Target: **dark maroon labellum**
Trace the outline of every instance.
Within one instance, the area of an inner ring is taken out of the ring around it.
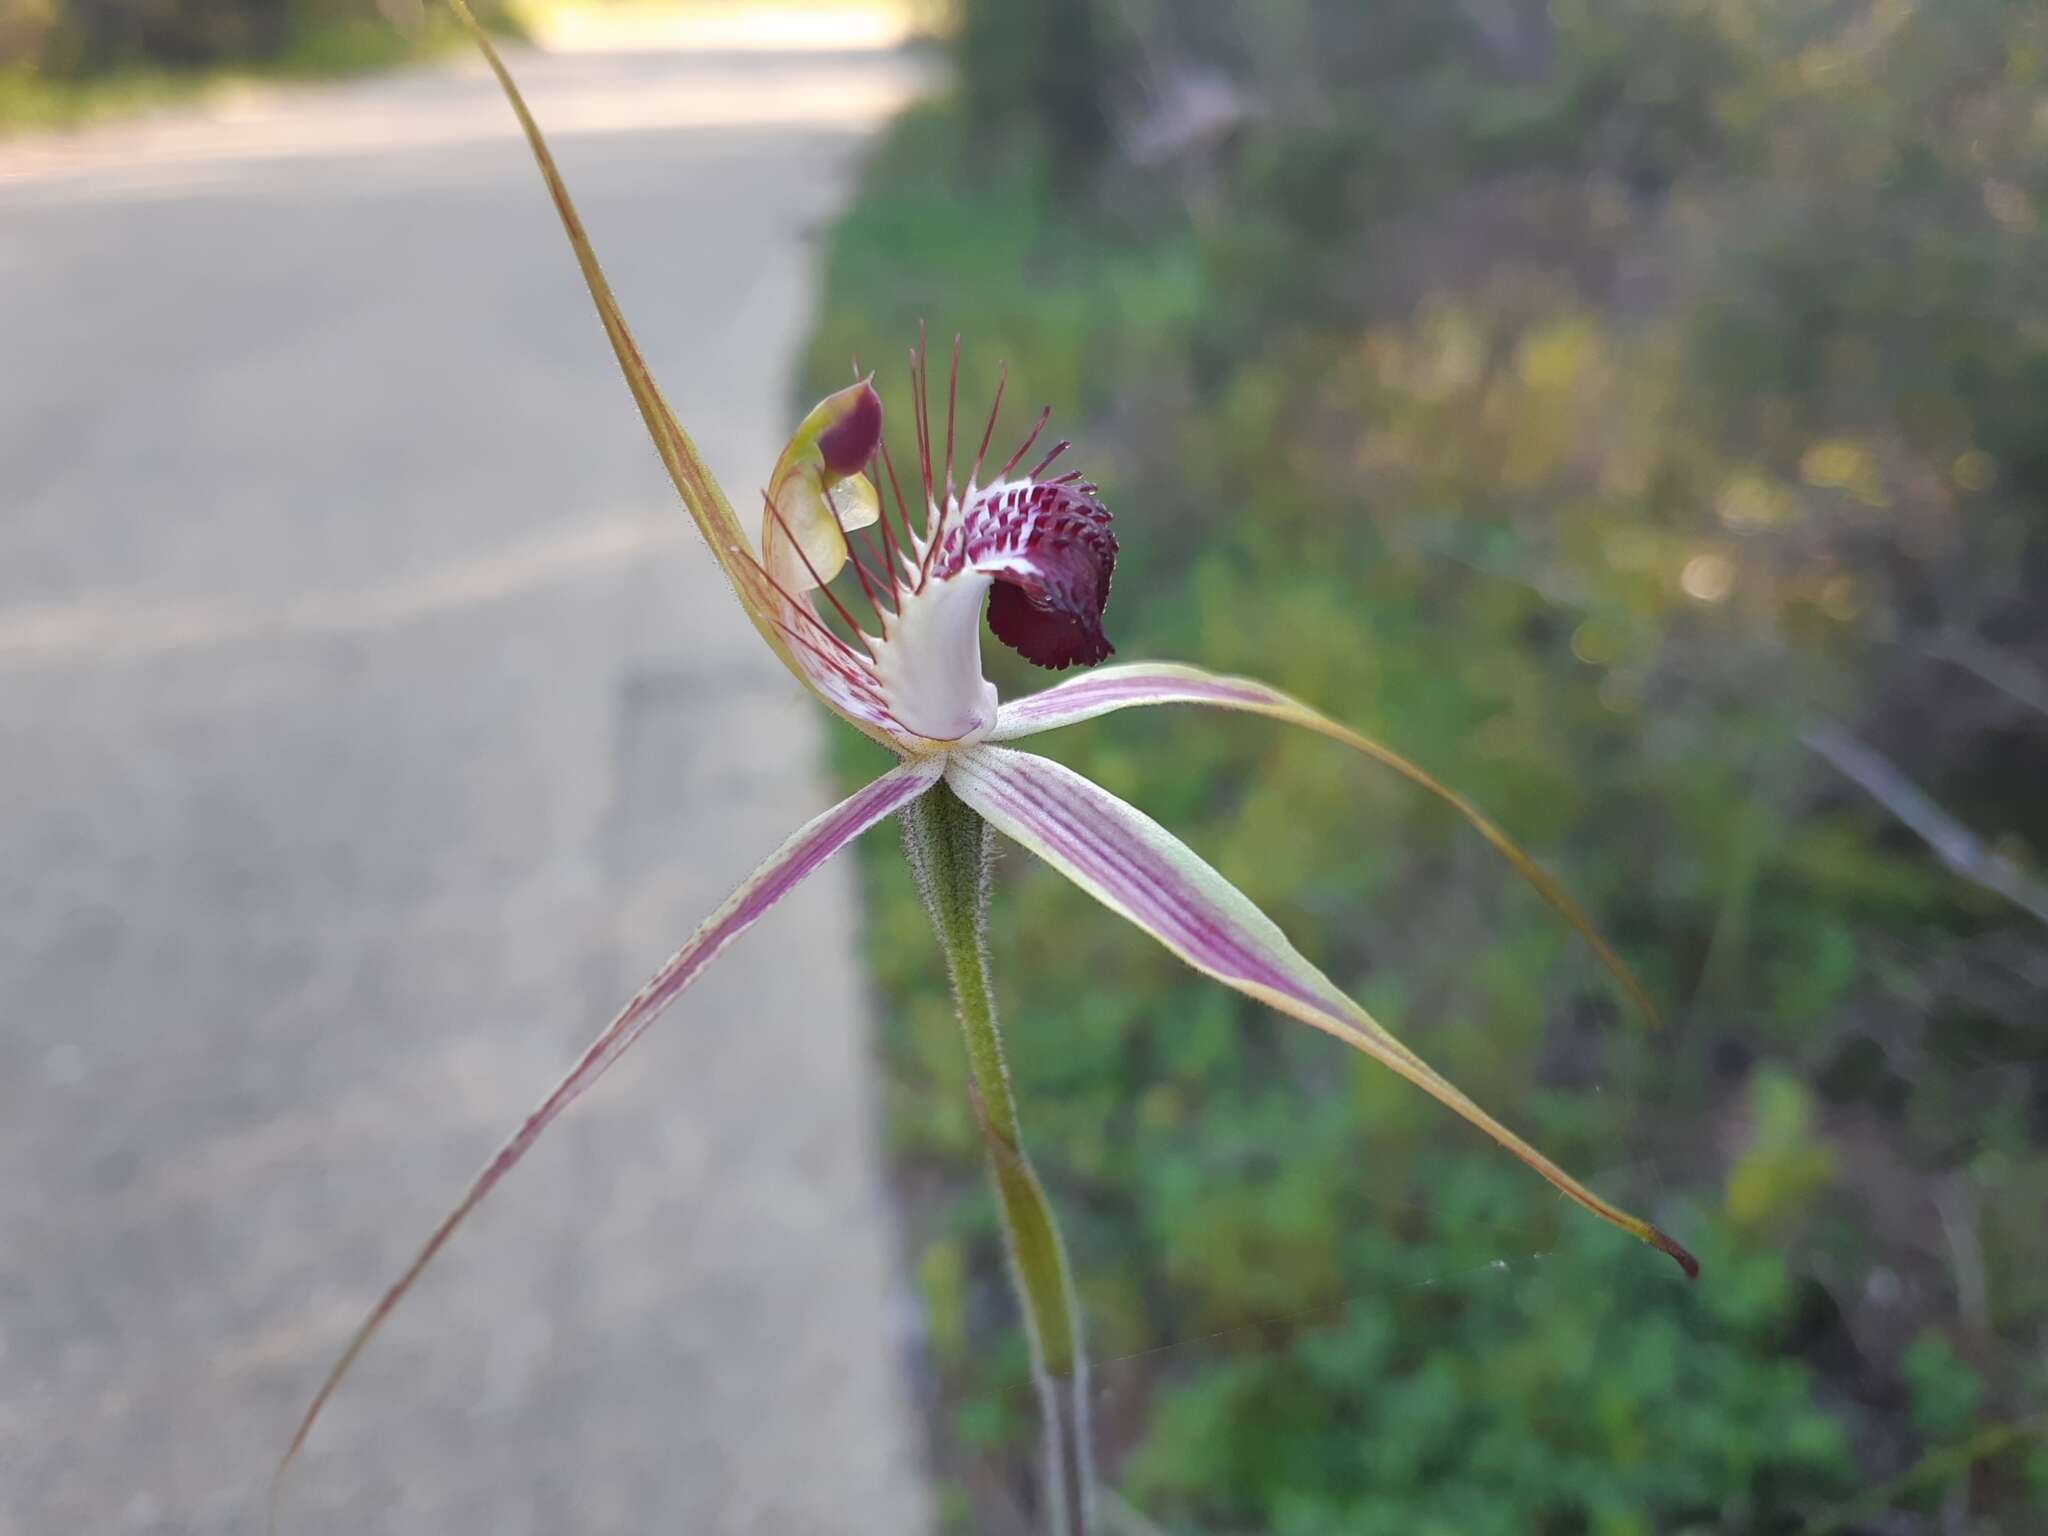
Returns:
[[[1043,484],[1009,492],[983,526],[982,555],[1007,546],[1025,559],[996,563],[987,616],[992,633],[1034,665],[1054,670],[1099,663],[1114,652],[1102,625],[1118,548],[1107,511],[1086,489],[1071,485]]]
[[[882,429],[882,402],[871,385],[862,383],[854,400],[840,420],[820,434],[818,444],[827,471],[835,477],[842,478],[859,473],[873,456],[879,443]]]

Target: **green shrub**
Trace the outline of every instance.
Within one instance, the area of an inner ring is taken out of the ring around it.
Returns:
[[[1817,720],[1841,721],[2024,868],[2048,837],[2042,722],[2013,693],[2047,649],[2048,493],[2036,424],[2048,410],[2038,88],[2048,23],[2038,8],[1583,2],[1496,10],[1549,18],[1529,36],[1475,32],[1476,9],[1299,3],[1261,12],[1216,0],[1180,11],[1104,5],[1104,71],[1195,57],[1265,94],[1228,144],[1162,170],[1104,160],[1077,194],[1041,134],[966,130],[991,87],[970,67],[963,100],[918,109],[885,142],[830,246],[808,394],[900,352],[919,321],[967,331],[962,393],[978,413],[1004,357],[1017,412],[1049,400],[1120,520],[1112,634],[1121,653],[1259,674],[1395,744],[1496,812],[1597,914],[1673,1015],[1660,1035],[1629,1019],[1568,934],[1451,815],[1328,747],[1255,722],[1134,711],[1043,746],[1183,831],[1394,1028],[1561,1158],[1699,1243],[1707,1273],[1691,1291],[1547,1199],[1531,1179],[1372,1066],[1217,992],[1021,857],[1004,862],[994,933],[1021,1104],[1076,1254],[1098,1377],[1105,1462],[1127,1493],[1175,1532],[1793,1532],[1902,1477],[1884,1531],[1933,1531],[1925,1468],[1982,1532],[2031,1530],[2048,1509],[2027,1443],[1986,1434],[2040,1404],[2048,1293],[2038,1193],[2048,1165],[2040,930],[2020,910],[1955,877],[1804,744]],[[921,1193],[912,1224],[941,1405],[934,1436],[964,1529],[993,1528],[1009,1488],[1028,1489],[1033,1415],[945,996],[917,908],[885,849],[867,864],[870,951],[885,1000],[891,1147]],[[1005,695],[1045,683],[989,650]]]

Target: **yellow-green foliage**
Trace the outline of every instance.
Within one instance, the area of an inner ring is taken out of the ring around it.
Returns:
[[[1176,827],[1474,1095],[1700,1249],[1706,1274],[1692,1290],[1569,1211],[1385,1073],[1223,996],[1019,856],[1003,866],[992,931],[1022,1109],[1074,1249],[1100,1384],[1105,1465],[1149,1515],[1177,1533],[1793,1532],[1882,1491],[1886,1531],[2032,1531],[2048,1519],[2025,1440],[1983,1433],[2040,1405],[2048,1321],[2043,933],[2020,909],[1959,879],[1802,744],[1815,721],[1840,721],[2025,868],[2048,843],[2048,715],[1937,652],[1961,634],[2037,678],[2048,655],[2048,115],[2048,12],[1987,0],[1931,5],[1601,0],[1490,9],[1549,19],[1520,44],[1476,28],[1477,6],[1205,3],[1098,6],[1104,93],[1173,63],[1238,81],[1251,110],[1227,138],[1141,171],[1104,147],[1084,177],[970,50],[963,96],[899,123],[829,247],[810,396],[875,363],[902,427],[899,357],[918,320],[968,333],[962,399],[983,403],[1001,357],[1019,408],[1050,401],[1116,513],[1125,551],[1109,616],[1120,652],[1258,674],[1391,741],[1498,814],[1597,914],[1673,1015],[1661,1037],[1628,1018],[1564,929],[1440,808],[1328,747],[1254,722],[1141,711],[1045,740],[1044,747]],[[894,849],[868,860],[895,1152],[920,1192],[911,1235],[934,1317],[941,1465],[960,1481],[960,1529],[995,1528],[1002,1486],[1028,1489],[1032,1416],[943,988]],[[994,657],[1006,694],[1047,681]]]

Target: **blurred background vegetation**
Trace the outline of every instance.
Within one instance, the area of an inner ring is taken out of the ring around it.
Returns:
[[[225,72],[296,76],[340,75],[384,67],[458,46],[460,34],[439,0],[0,0],[0,130],[69,125],[174,99],[213,83]],[[499,31],[513,24],[505,0],[482,0],[472,8]]]
[[[960,0],[951,19],[956,89],[897,123],[829,244],[805,399],[877,363],[900,429],[905,342],[966,331],[963,395],[977,426],[1001,358],[1011,367],[1009,437],[1046,401],[1120,518],[1112,633],[1124,658],[1180,658],[1264,677],[1385,738],[1488,806],[1582,897],[1669,1008],[1661,1033],[1630,1016],[1566,931],[1450,814],[1326,743],[1255,722],[1144,710],[1044,740],[1048,749],[1180,829],[1454,1080],[1700,1251],[1698,1286],[1553,1199],[1523,1169],[1375,1067],[1206,983],[1020,857],[1002,865],[996,955],[1026,1120],[1076,1251],[1099,1389],[1097,1432],[1111,1482],[1165,1531],[1299,1535],[1724,1532],[2018,1533],[2048,1529],[2048,944],[2048,49],[2048,10],[2032,0]],[[954,1531],[1027,1530],[1035,1416],[942,980],[894,848],[869,854],[871,955],[888,998],[889,1131],[927,1315],[934,1444]],[[1006,694],[1049,681],[1008,666]]]

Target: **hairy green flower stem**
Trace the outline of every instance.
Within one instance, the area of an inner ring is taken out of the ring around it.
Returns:
[[[1027,1325],[1035,1377],[1044,1415],[1046,1499],[1053,1536],[1088,1536],[1093,1479],[1087,1420],[1087,1379],[1078,1308],[1065,1251],[1047,1197],[1028,1159],[1004,1060],[987,960],[986,916],[993,831],[942,782],[903,811],[906,851],[945,958],[970,1064],[970,1091],[980,1123],[1017,1293]]]

